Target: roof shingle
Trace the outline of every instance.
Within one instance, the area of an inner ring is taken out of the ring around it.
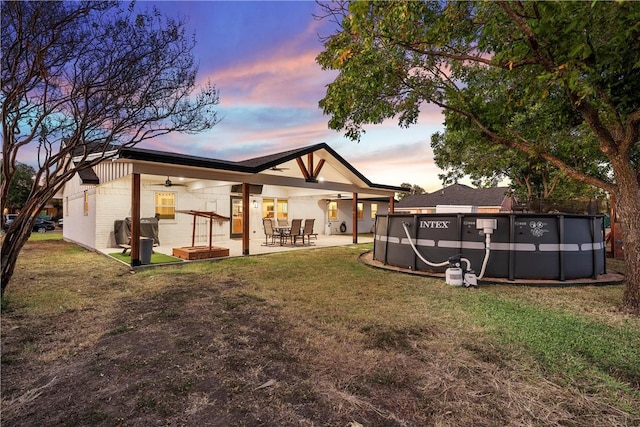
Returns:
[[[454,184],[431,193],[407,196],[395,205],[399,208],[435,207],[439,205],[482,206],[501,206],[509,191],[509,187],[479,188],[474,188],[461,184]]]

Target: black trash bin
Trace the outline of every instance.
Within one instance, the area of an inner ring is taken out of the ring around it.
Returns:
[[[152,238],[142,237],[140,239],[140,260],[141,264],[151,264],[151,257],[153,250],[153,245],[154,241]]]

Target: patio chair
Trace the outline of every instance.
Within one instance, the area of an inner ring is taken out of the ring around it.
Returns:
[[[304,244],[303,236],[301,230],[302,219],[293,219],[291,223],[291,227],[289,232],[284,235],[285,244],[287,239],[289,239],[292,245],[295,245],[298,239],[302,239]]]
[[[313,228],[315,219],[306,219],[304,223],[304,227],[302,232],[303,238],[303,245],[305,236],[307,237],[308,244],[312,244],[310,242],[310,238],[313,237],[317,240],[317,233],[314,233]]]
[[[264,246],[269,246],[269,239],[271,239],[271,245],[275,245],[276,238],[279,238],[282,244],[283,235],[279,232],[274,229],[272,220],[269,218],[263,218],[263,224],[265,235],[265,242]]]

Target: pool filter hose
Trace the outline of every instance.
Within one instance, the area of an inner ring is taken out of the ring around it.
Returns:
[[[420,254],[415,246],[407,228],[407,223],[403,221],[402,224],[406,235],[413,250],[418,257],[425,263],[430,266],[435,267],[441,267],[446,266],[450,264],[449,260],[442,262],[438,263],[434,263],[427,260]],[[471,265],[469,260],[465,258],[461,258],[467,265],[467,270],[471,270]]]
[[[405,233],[414,252],[423,262],[430,266],[435,267],[442,267],[450,264],[449,261],[438,263],[434,263],[427,260],[420,254],[414,244],[407,227],[408,223],[403,221],[402,223]],[[482,265],[480,273],[477,277],[477,279],[482,279],[485,273],[486,268],[488,261],[490,253],[491,232],[485,229],[485,254]],[[467,267],[466,270],[471,272],[471,264],[469,260],[465,258],[460,258],[460,260],[465,262]],[[472,286],[476,285],[475,278],[470,280]]]

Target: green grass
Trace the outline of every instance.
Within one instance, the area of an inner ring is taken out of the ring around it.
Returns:
[[[34,232],[30,235],[29,240],[32,241],[43,241],[58,240],[62,240],[62,231],[58,232],[50,231],[46,231],[48,232],[42,233]]]
[[[159,253],[153,253],[151,256],[151,264],[157,264],[174,263],[181,262],[183,261],[179,258]],[[129,264],[131,263],[131,258],[130,254],[122,254],[120,251],[115,253],[109,253],[110,256],[126,263]]]
[[[589,373],[597,378],[614,377],[623,382],[640,384],[640,333],[631,322],[616,327],[599,322],[570,311],[552,309],[529,302],[524,302],[493,295],[481,295],[468,305],[474,321],[496,337],[504,345],[521,345],[547,370],[575,379]]]

